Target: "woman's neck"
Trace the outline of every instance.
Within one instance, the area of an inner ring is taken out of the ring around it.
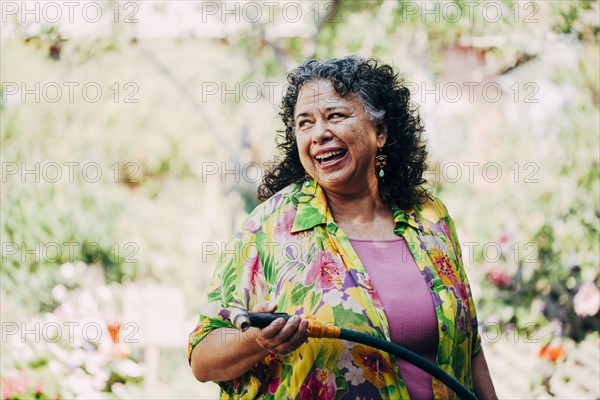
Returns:
[[[376,190],[370,193],[366,191],[361,194],[352,196],[326,192],[329,207],[336,223],[340,226],[349,238],[356,239],[381,240],[387,240],[396,238],[393,229],[394,227],[392,211],[386,205],[382,203]]]

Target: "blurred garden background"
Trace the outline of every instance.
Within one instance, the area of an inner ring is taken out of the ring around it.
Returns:
[[[404,76],[425,123],[430,154],[428,178],[432,191],[442,197],[456,222],[479,313],[483,343],[500,398],[600,399],[600,344],[599,337],[600,208],[599,167],[600,141],[600,9],[598,1],[282,1],[260,2],[170,1],[1,1],[1,105],[1,302],[0,385],[2,399],[218,398],[217,385],[196,383],[187,364],[187,335],[193,328],[220,248],[258,202],[254,196],[261,176],[277,159],[274,134],[280,127],[278,108],[287,72],[306,59],[349,55],[372,56],[392,65]]]

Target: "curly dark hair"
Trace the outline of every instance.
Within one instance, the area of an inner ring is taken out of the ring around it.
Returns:
[[[258,190],[258,199],[264,201],[288,185],[302,181],[306,173],[301,163],[297,147],[295,132],[294,110],[300,90],[305,83],[320,80],[330,81],[338,94],[343,97],[351,93],[357,94],[365,109],[369,119],[379,133],[382,129],[387,130],[388,138],[382,150],[387,157],[387,164],[384,178],[378,178],[378,189],[381,200],[386,204],[394,203],[402,209],[408,209],[423,202],[426,196],[424,173],[427,167],[426,163],[427,153],[422,135],[424,131],[417,108],[410,100],[410,90],[404,85],[404,81],[390,66],[373,59],[364,59],[353,56],[323,61],[311,60],[299,66],[288,74],[288,86],[282,101],[280,115],[285,126],[284,130],[279,131],[277,146],[283,154],[283,159],[271,170],[266,173]]]

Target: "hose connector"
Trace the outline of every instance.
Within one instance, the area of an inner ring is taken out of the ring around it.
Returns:
[[[239,330],[243,332],[247,331],[251,327],[249,315],[247,310],[236,308],[230,308],[230,316],[229,318],[233,325]]]
[[[340,328],[332,324],[330,325],[323,324],[322,322],[317,320],[315,316],[308,314],[303,314],[304,318],[308,320],[308,329],[307,327],[308,336],[314,338],[339,338],[341,332]]]

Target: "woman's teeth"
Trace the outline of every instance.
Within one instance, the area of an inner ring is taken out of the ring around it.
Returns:
[[[344,151],[342,150],[338,150],[336,151],[332,151],[325,153],[320,154],[314,157],[320,162],[325,161],[326,161],[331,158],[344,153]]]

